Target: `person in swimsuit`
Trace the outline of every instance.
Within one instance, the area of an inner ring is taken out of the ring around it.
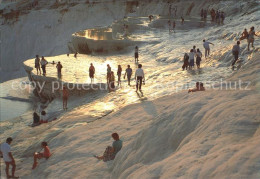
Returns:
[[[205,89],[202,82],[197,82],[196,84],[196,88],[192,89],[190,89],[189,88],[188,93],[193,92],[201,91],[205,91]]]
[[[135,48],[135,62],[136,62],[140,61],[138,60],[139,56],[139,50],[137,45]]]
[[[91,79],[91,83],[95,81],[94,80],[95,68],[92,63],[91,64],[89,68],[89,76]]]
[[[252,49],[254,46],[254,36],[257,36],[255,33],[254,27],[251,27],[249,32],[248,39],[248,52],[250,49],[250,44],[252,44]]]
[[[248,29],[244,29],[243,33],[241,35],[240,40],[239,38],[240,41],[246,39],[248,39],[249,34],[247,30]]]
[[[109,84],[110,80],[111,76],[110,78],[111,74],[111,68],[109,64],[107,64],[107,83]]]
[[[118,77],[118,87],[121,83],[121,79],[122,69],[121,65],[118,65],[117,75]]]
[[[66,87],[64,85],[63,90],[63,109],[66,110],[67,110],[67,105],[69,93]]]
[[[43,142],[42,141],[41,146],[44,150],[44,151],[43,153],[39,152],[40,153],[36,152],[34,154],[34,162],[32,168],[33,169],[35,169],[36,168],[38,164],[37,159],[41,159],[43,158],[48,159],[51,155],[50,149],[49,148],[47,144],[47,142]]]
[[[40,73],[41,76],[40,62],[40,60],[39,55],[36,55],[35,63],[35,67],[37,71],[37,76],[38,74],[38,70]]]

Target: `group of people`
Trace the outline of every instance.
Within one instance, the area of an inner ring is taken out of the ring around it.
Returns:
[[[184,61],[182,68],[183,70],[187,69],[186,70],[190,69],[190,70],[194,68],[196,61],[196,65],[198,69],[200,69],[200,65],[202,60],[202,53],[198,47],[196,50],[196,46],[192,46],[194,47],[190,50],[189,54],[187,53],[184,54],[183,63]],[[203,46],[205,49],[205,57],[206,59],[209,55],[210,53],[210,44],[213,45],[215,45],[214,44],[205,40],[203,40]]]
[[[224,12],[219,10],[215,10],[213,7],[210,11],[211,18],[212,22],[217,22],[215,23],[221,24],[219,23],[223,24],[225,19],[225,14]],[[206,18],[207,20],[208,11],[207,9],[203,9],[202,7],[200,14],[201,18],[205,20]]]
[[[144,72],[142,68],[142,64],[138,64],[138,68],[135,73],[136,87],[136,91],[141,91],[141,87],[145,82]],[[114,71],[112,71],[111,67],[108,63],[107,66],[107,83],[110,90],[115,90],[115,76]],[[132,75],[132,68],[129,66],[131,65],[127,65],[124,76],[124,80],[127,76],[128,85],[130,86],[130,83]],[[89,68],[89,75],[92,83],[94,80],[95,68],[92,62]],[[122,68],[121,65],[118,65],[117,73],[118,81],[118,86],[121,85]]]
[[[36,55],[35,62],[35,67],[37,71],[37,75],[40,74],[41,76],[41,67],[42,69],[43,75],[46,76],[46,67],[48,63],[48,62],[44,57],[43,55],[41,59],[40,60],[39,55]],[[59,61],[56,66],[59,79],[60,77],[61,79],[61,71],[63,67],[60,61]],[[55,65],[56,63],[54,61],[50,64]]]
[[[247,40],[248,44],[248,51],[250,51],[250,43],[253,49],[254,45],[254,36],[257,36],[255,32],[254,26],[253,25],[250,29],[249,33],[245,28],[239,40],[241,41],[245,39]]]
[[[251,26],[249,33],[246,28],[245,30],[244,30],[240,38],[233,47],[232,49],[232,53],[234,57],[234,61],[232,63],[232,67],[233,69],[235,64],[238,60],[240,52],[241,54],[240,50],[241,52],[240,46],[241,40],[247,39],[248,45],[248,51],[250,51],[250,43],[253,49],[254,47],[254,36],[257,36],[255,32],[254,25],[252,28]]]
[[[16,167],[16,163],[12,153],[11,150],[11,144],[13,140],[11,137],[8,137],[5,143],[1,144],[0,151],[1,157],[2,157],[4,161],[6,166],[5,170],[7,178],[20,178],[16,176],[15,175]],[[43,141],[41,144],[41,146],[43,150],[43,152],[35,152],[33,156],[33,164],[32,169],[34,169],[36,168],[38,164],[37,160],[44,158],[47,159],[51,156],[51,153],[49,148],[47,142]],[[9,173],[10,166],[12,166],[11,175]]]
[[[40,60],[39,55],[36,55],[35,63],[35,67],[37,71],[37,75],[40,73],[41,76],[41,67],[42,69],[43,74],[45,77],[46,73],[46,66],[48,63],[46,59],[45,59],[43,55],[41,59]]]
[[[11,137],[8,137],[5,142],[1,144],[0,150],[0,154],[4,161],[6,166],[5,171],[7,178],[20,178],[17,176],[15,176],[16,167],[16,163],[11,150],[11,144],[13,140]],[[112,160],[114,160],[117,154],[122,148],[123,144],[122,140],[120,140],[118,133],[114,133],[111,135],[114,141],[112,144],[112,146],[108,146],[102,156],[98,156],[94,155],[97,159],[102,160],[105,162]],[[43,141],[42,143],[41,141],[41,148],[42,148],[40,152],[35,152],[33,155],[33,162],[32,169],[35,169],[38,165],[38,160],[42,159],[46,159],[46,160],[50,158],[52,154],[49,147],[47,142]],[[9,174],[10,166],[12,166],[11,175]]]

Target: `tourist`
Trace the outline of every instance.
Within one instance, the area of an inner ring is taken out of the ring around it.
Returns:
[[[119,85],[120,83],[121,85],[121,77],[122,69],[121,65],[118,65],[117,75],[118,77],[118,87]]]
[[[109,82],[110,80],[109,85],[110,90],[115,90],[115,78],[114,73],[115,72],[111,71],[110,79]]]
[[[189,65],[189,55],[186,53],[185,52],[184,59],[184,63],[182,67],[183,71],[186,67],[186,71]]]
[[[197,53],[196,52],[196,46],[194,44],[193,48],[193,52]]]
[[[89,69],[89,76],[91,80],[91,83],[94,82],[95,67],[94,67],[92,63],[91,62]]]
[[[63,67],[60,62],[60,60],[56,66],[58,74],[58,76],[61,76],[61,70]]]
[[[40,63],[41,63],[41,67],[43,72],[44,77],[46,74],[46,66],[48,63],[44,57],[43,55]]]
[[[248,29],[244,29],[243,33],[241,35],[240,40],[239,38],[240,41],[246,39],[248,39],[249,34],[247,30]]]
[[[111,68],[109,64],[107,64],[107,82],[109,85],[111,73]]]
[[[172,5],[170,3],[169,10],[169,16],[171,16]]]
[[[202,54],[199,49],[198,47],[196,54],[196,63],[198,70],[200,67],[200,63],[202,58]]]
[[[39,115],[35,112],[33,114],[33,122],[32,126],[35,126],[40,124],[40,119]]]
[[[43,153],[39,152],[35,152],[34,155],[34,162],[32,168],[33,169],[35,169],[36,168],[38,164],[37,160],[38,158],[38,160],[43,158],[48,159],[51,155],[50,149],[49,148],[47,142],[43,142],[42,141],[41,146],[43,149],[44,150]]]
[[[40,123],[47,123],[48,122],[48,118],[46,113],[47,112],[43,111],[42,110],[41,115]]]
[[[37,71],[37,76],[38,74],[38,70],[40,73],[41,76],[40,62],[40,60],[39,55],[36,55],[35,63],[35,67]]]
[[[206,21],[207,17],[207,10],[205,8],[204,13],[204,18]]]
[[[173,23],[173,31],[176,32],[174,31],[176,26],[176,22],[174,20]]]
[[[128,66],[125,73],[124,78],[124,80],[127,74],[128,85],[130,86],[130,82],[132,74],[132,68],[131,70],[130,65],[128,65]]]
[[[139,49],[137,45],[135,48],[135,62],[138,62],[139,60]]]
[[[15,161],[12,154],[11,150],[11,146],[10,146],[13,140],[10,136],[9,138],[6,139],[6,142],[1,145],[1,154],[3,157],[3,159],[6,165],[5,171],[6,173],[6,177],[9,178],[18,178],[20,177],[16,177],[15,174],[16,166]],[[9,175],[9,168],[10,164],[12,167],[12,175]]]
[[[212,7],[211,14],[212,22],[214,22],[215,21],[216,13],[214,9]]]
[[[221,20],[221,24],[224,24],[225,16],[224,12],[222,11],[220,15]]]
[[[69,53],[68,52],[67,57],[69,57]]]
[[[200,15],[203,20],[204,16],[204,9],[202,7],[200,14]]]
[[[150,23],[154,17],[153,15],[149,15],[148,18],[149,16]]]
[[[103,155],[104,156],[95,156],[97,159],[102,160],[105,162],[112,160],[114,160],[115,157],[117,153],[121,150],[123,143],[120,139],[118,134],[113,132],[112,137],[114,140],[113,144],[111,145],[113,146],[108,146],[105,151]]]
[[[181,15],[181,23],[183,26],[184,22],[184,19]]]
[[[197,82],[196,84],[196,88],[192,89],[190,89],[189,88],[188,93],[193,92],[201,91],[205,91],[205,89],[202,82]]]
[[[189,55],[189,69],[192,69],[194,66],[194,62],[196,51],[194,52],[193,48],[192,50],[191,48]]]
[[[238,58],[240,51],[240,41],[237,41],[237,44],[233,46],[232,51],[233,56],[234,54],[234,60],[232,64],[232,66],[233,68],[235,64],[238,59]]]
[[[136,93],[138,90],[138,88],[141,93],[142,82],[145,81],[144,71],[143,71],[141,63],[140,65],[139,63],[138,68],[135,73],[136,87]]]
[[[169,32],[171,31],[171,22],[172,21],[168,20]]]
[[[250,42],[252,44],[252,48],[254,48],[254,36],[257,36],[255,33],[254,27],[251,27],[249,32],[248,39],[248,52],[250,49]]]
[[[69,92],[65,86],[63,86],[63,109],[65,110],[69,109],[67,107],[68,98],[69,96]]]
[[[205,49],[205,58],[208,58],[206,57],[210,55],[210,46],[208,45],[212,44],[210,45],[215,45],[213,43],[209,42],[204,39],[203,41],[203,45]]]

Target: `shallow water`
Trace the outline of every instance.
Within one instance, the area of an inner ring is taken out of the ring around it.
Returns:
[[[0,84],[0,111],[0,115],[1,121],[4,121],[18,117],[26,112],[32,108],[32,102],[29,97],[30,97],[31,90],[30,89],[30,85],[27,84],[28,80],[27,78],[20,78],[13,80],[9,81]]]

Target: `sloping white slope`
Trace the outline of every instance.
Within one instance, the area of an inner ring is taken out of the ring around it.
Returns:
[[[184,91],[173,95],[160,98],[154,101],[143,101],[139,104],[133,104],[91,123],[87,124],[90,119],[94,121],[98,117],[88,116],[87,108],[81,107],[68,113],[56,122],[30,129],[22,129],[15,138],[14,153],[17,158],[18,174],[24,178],[148,178],[247,178],[252,179],[259,178],[260,164],[260,154],[259,150],[260,146],[260,125],[259,82],[260,64],[258,63],[259,55],[259,50],[248,63],[241,69],[241,73],[234,74],[231,79],[236,81],[239,77],[244,81],[251,81],[250,90],[208,90],[204,92],[188,93]],[[118,154],[113,162],[107,163],[97,161],[92,154],[102,154],[106,146],[111,145],[112,141],[110,136],[111,132],[118,132],[124,142],[123,148]],[[32,157],[30,157],[42,140],[48,141],[51,149],[54,153],[49,160],[41,160],[39,165],[35,170],[31,171]],[[28,143],[32,143],[30,147],[24,148]],[[31,114],[24,119],[30,120]]]

